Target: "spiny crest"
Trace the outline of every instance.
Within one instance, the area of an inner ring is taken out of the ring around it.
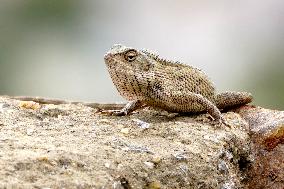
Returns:
[[[131,48],[129,47],[127,47],[121,44],[114,44],[111,48],[107,53],[116,54],[120,54],[125,52]]]
[[[178,61],[172,61],[167,59],[161,58],[158,54],[148,50],[144,49],[141,51],[146,54],[149,57],[160,63],[164,65],[170,66],[174,66],[174,67],[178,66],[182,66],[189,67],[189,65],[182,63]]]

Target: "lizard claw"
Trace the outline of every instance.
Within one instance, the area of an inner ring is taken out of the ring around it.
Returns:
[[[230,128],[231,128],[231,125],[225,120],[223,116],[221,116],[221,120],[224,125]]]
[[[222,127],[221,126],[223,123],[222,119],[217,119],[219,120],[214,120],[211,122],[214,126],[218,127]]]
[[[215,126],[219,127],[223,124],[228,127],[231,128],[231,127],[228,123],[223,117],[222,115],[220,118],[221,119],[216,119],[212,121],[212,124]]]

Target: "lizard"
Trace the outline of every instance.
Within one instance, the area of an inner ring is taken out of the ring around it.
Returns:
[[[245,92],[225,92],[217,94],[213,84],[206,74],[199,69],[183,63],[167,60],[159,57],[158,55],[147,50],[138,50],[118,44],[114,46],[105,54],[104,59],[113,82],[120,94],[129,101],[127,104],[108,104],[77,102],[71,102],[63,100],[37,97],[21,96],[5,96],[13,99],[25,101],[32,101],[43,104],[82,104],[86,106],[91,107],[110,114],[119,116],[128,114],[140,108],[147,106],[157,107],[171,112],[180,113],[195,113],[207,111],[213,119],[220,123],[222,119],[220,110],[252,102],[252,94]]]
[[[169,112],[180,113],[191,113],[208,112],[215,122],[221,123],[224,122],[220,109],[221,110],[236,106],[243,105],[251,102],[253,98],[251,93],[245,92],[238,92],[230,91],[217,93],[214,84],[204,72],[199,69],[184,63],[169,60],[162,58],[158,55],[148,50],[139,50],[119,44],[115,44],[111,48],[105,55],[104,58],[110,76],[120,95],[129,101],[122,109],[110,111],[111,115],[126,115],[142,107],[149,106],[160,108]]]

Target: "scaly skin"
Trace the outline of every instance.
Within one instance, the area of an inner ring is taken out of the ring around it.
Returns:
[[[225,92],[217,95],[213,84],[205,74],[201,70],[188,65],[177,62],[174,62],[162,59],[157,55],[146,50],[139,50],[121,45],[114,45],[107,53],[104,58],[112,80],[120,94],[125,98],[130,101],[122,110],[112,112],[116,115],[126,115],[144,105],[156,107],[172,112],[200,112],[207,111],[216,121],[221,122],[221,113],[219,109],[223,109],[239,105],[246,104],[252,101],[252,94],[245,92]]]

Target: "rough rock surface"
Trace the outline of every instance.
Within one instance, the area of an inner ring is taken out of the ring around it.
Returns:
[[[116,189],[143,188],[218,188],[227,189],[253,187],[250,171],[252,167],[256,168],[254,159],[256,154],[250,139],[250,126],[246,120],[241,117],[250,114],[241,112],[244,108],[239,109],[240,114],[232,112],[222,113],[230,127],[225,126],[215,127],[211,125],[207,114],[186,116],[179,116],[162,111],[146,108],[128,116],[118,117],[104,115],[94,109],[79,105],[41,105],[31,102],[24,103],[20,101],[0,97],[0,188],[112,188]],[[275,148],[283,148],[283,144],[279,141]],[[281,187],[281,178],[283,183],[283,178],[275,177]],[[272,176],[279,174],[279,171]]]
[[[252,151],[251,152],[254,158],[253,165],[252,163],[251,169],[248,169],[248,188],[259,189],[265,188],[268,189],[284,189],[284,112],[280,111],[270,110],[258,107],[252,108],[248,107],[237,110],[250,125],[251,147]]]

